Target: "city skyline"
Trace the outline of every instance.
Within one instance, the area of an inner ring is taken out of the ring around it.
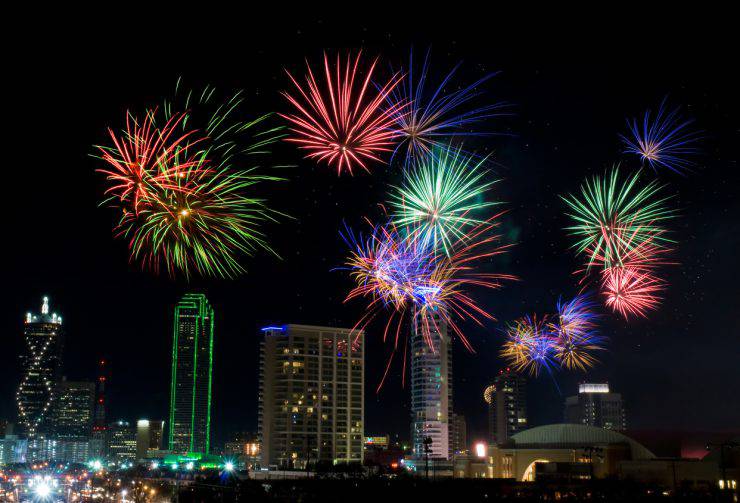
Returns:
[[[595,61],[587,51],[571,52],[557,65],[522,48],[505,47],[493,54],[473,39],[457,33],[453,42],[436,34],[371,27],[360,33],[336,24],[331,38],[317,22],[298,30],[289,24],[253,40],[255,74],[233,66],[234,52],[210,60],[195,48],[194,58],[221,88],[242,86],[264,111],[284,109],[273,88],[286,86],[282,67],[303,70],[303,55],[318,56],[324,47],[358,47],[399,60],[408,56],[409,47],[434,46],[433,63],[444,71],[463,59],[462,76],[477,78],[490,71],[503,71],[490,84],[492,95],[518,104],[515,116],[495,123],[504,135],[471,142],[471,146],[495,152],[502,199],[508,202],[503,229],[517,244],[507,256],[496,259],[523,279],[504,291],[482,294],[483,304],[499,321],[465,327],[477,354],[454,347],[455,408],[468,419],[471,440],[485,434],[485,408],[479,396],[504,363],[497,356],[503,325],[526,312],[544,309],[577,292],[571,273],[575,266],[557,195],[576,189],[583,174],[598,174],[611,164],[626,118],[658,104],[665,95],[686,106],[708,134],[706,158],[698,174],[672,179],[684,216],[674,232],[681,244],[662,308],[648,321],[624,322],[607,317],[601,330],[609,339],[609,351],[599,355],[602,365],[585,374],[544,374],[527,384],[532,397],[527,417],[535,425],[560,422],[564,398],[576,392],[578,382],[609,382],[627,401],[630,429],[728,430],[740,422],[739,406],[727,403],[721,413],[714,410],[728,387],[740,386],[732,366],[738,355],[732,340],[739,328],[732,312],[739,298],[731,279],[738,271],[731,251],[738,246],[737,160],[731,83],[722,78],[721,66],[692,57],[647,63],[636,61],[629,73],[611,63],[622,58],[623,48],[606,48],[602,61]],[[192,279],[190,283],[142,271],[128,260],[126,245],[111,238],[111,215],[96,205],[100,183],[88,144],[104,141],[105,127],[126,108],[170,90],[181,73],[196,79],[199,72],[188,72],[187,59],[174,56],[179,63],[144,82],[88,61],[69,61],[83,83],[60,83],[58,93],[72,97],[62,105],[42,91],[27,101],[37,117],[50,108],[75,121],[69,129],[49,138],[51,150],[63,153],[67,168],[40,166],[34,172],[20,174],[34,197],[12,194],[13,206],[22,216],[13,235],[29,235],[32,222],[45,223],[43,236],[60,247],[19,246],[3,295],[2,328],[5,346],[0,364],[0,418],[13,418],[20,369],[17,359],[22,347],[23,316],[45,294],[64,318],[68,380],[95,380],[99,358],[109,361],[108,420],[168,419],[172,309],[185,292],[204,292],[216,312],[213,425],[218,444],[226,441],[231,432],[257,429],[258,329],[278,322],[353,327],[362,307],[342,302],[348,281],[333,269],[340,264],[344,246],[338,232],[346,218],[355,225],[394,180],[394,173],[338,178],[279,148],[275,156],[298,167],[286,171],[292,181],[274,191],[287,213],[297,218],[270,229],[282,260],[259,254],[247,263],[248,273],[234,282]],[[382,325],[367,329],[366,430],[406,434],[410,412],[409,387],[401,388],[399,355],[381,392],[376,394],[390,347],[381,343]],[[22,139],[20,151],[31,151],[35,142]],[[703,382],[685,378],[692,371],[704,376]],[[61,225],[60,215],[67,215],[71,224]]]

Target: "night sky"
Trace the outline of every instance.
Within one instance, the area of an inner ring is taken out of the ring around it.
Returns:
[[[464,325],[477,354],[455,348],[455,409],[467,416],[473,438],[485,435],[483,388],[503,364],[497,357],[503,323],[527,313],[552,311],[558,298],[576,294],[575,259],[558,195],[577,190],[582,180],[620,161],[627,171],[639,167],[638,160],[622,157],[618,134],[625,131],[625,120],[657,106],[666,95],[705,131],[699,168],[684,178],[664,171],[656,175],[676,197],[670,203],[681,215],[668,224],[678,244],[674,257],[680,265],[663,269],[670,286],[662,307],[648,319],[626,323],[606,314],[600,329],[610,340],[601,364],[586,374],[562,373],[529,381],[530,423],[537,425],[561,421],[564,397],[575,392],[578,381],[606,381],[626,399],[629,429],[727,431],[740,428],[740,264],[740,190],[737,55],[720,28],[709,37],[681,36],[683,26],[647,31],[635,25],[607,27],[545,26],[496,20],[493,24],[401,22],[360,25],[330,20],[277,21],[258,17],[238,23],[158,26],[79,28],[85,36],[74,42],[67,35],[75,28],[38,25],[24,36],[39,44],[10,56],[11,89],[5,96],[4,174],[5,252],[0,325],[0,417],[14,418],[24,312],[39,310],[41,295],[50,295],[53,310],[63,315],[66,334],[65,373],[70,379],[93,379],[98,357],[110,360],[109,419],[165,418],[167,414],[173,306],[188,291],[206,292],[216,312],[213,421],[217,443],[236,430],[256,430],[259,327],[276,322],[352,326],[362,313],[362,302],[342,304],[351,282],[335,268],[346,251],[338,232],[345,222],[360,229],[364,215],[377,219],[387,186],[400,181],[399,168],[374,164],[371,175],[337,176],[335,171],[306,160],[289,144],[275,149],[274,162],[296,166],[283,171],[289,182],[261,187],[273,207],[296,217],[266,228],[282,261],[263,253],[244,261],[249,273],[236,280],[175,280],[145,272],[128,262],[126,243],[112,239],[113,212],[97,206],[103,186],[91,145],[105,141],[105,127],[120,127],[126,110],[139,111],[171,95],[179,75],[193,88],[209,83],[226,92],[243,87],[254,115],[288,109],[278,92],[289,85],[283,67],[302,75],[305,57],[317,62],[323,49],[363,49],[369,55],[381,54],[381,72],[405,62],[412,45],[419,53],[432,46],[432,77],[439,80],[457,61],[465,61],[456,82],[464,85],[492,71],[502,72],[488,83],[479,102],[510,101],[513,115],[489,121],[486,128],[502,134],[468,141],[465,148],[493,154],[497,183],[491,195],[507,203],[502,232],[517,246],[490,266],[522,278],[497,292],[475,292],[482,305],[499,319],[482,327]],[[366,368],[366,432],[408,435],[408,390],[402,389],[398,365],[379,395],[374,391],[384,368],[388,349],[380,340],[382,323],[369,329]]]

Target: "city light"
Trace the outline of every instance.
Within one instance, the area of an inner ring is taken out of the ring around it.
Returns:
[[[40,482],[34,489],[36,496],[43,499],[48,498],[51,493],[51,489],[46,482]]]
[[[234,470],[234,464],[231,462],[226,462],[224,466],[224,470],[228,472],[230,472]]]
[[[487,447],[486,443],[482,442],[479,442],[475,444],[475,452],[477,457],[480,458],[485,458],[487,455]]]

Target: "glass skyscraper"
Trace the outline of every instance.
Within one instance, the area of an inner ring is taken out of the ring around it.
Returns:
[[[20,424],[23,431],[31,440],[40,434],[49,433],[53,424],[53,408],[57,383],[60,377],[62,361],[63,343],[62,318],[55,313],[50,313],[48,297],[44,297],[40,314],[27,313],[24,326],[25,351],[21,354],[22,378],[16,396]]]
[[[210,447],[210,425],[214,324],[214,312],[204,294],[186,294],[175,307],[171,382],[168,448],[177,453],[197,452],[208,454]]]
[[[453,434],[450,422],[453,408],[452,367],[452,347],[446,322],[439,312],[426,312],[425,318],[418,312],[413,320],[411,340],[411,434],[414,456],[418,461],[425,458],[424,441],[427,437],[431,439],[429,459],[452,460]]]

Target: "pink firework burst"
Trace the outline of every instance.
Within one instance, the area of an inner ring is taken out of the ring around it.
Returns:
[[[352,174],[354,168],[359,167],[369,172],[367,163],[371,161],[382,162],[380,155],[384,152],[391,151],[399,132],[395,126],[395,117],[405,105],[401,102],[386,108],[384,104],[389,94],[401,80],[402,76],[395,74],[382,87],[371,85],[371,80],[377,61],[376,57],[362,79],[358,74],[361,60],[361,52],[352,60],[349,53],[344,64],[338,54],[334,68],[330,65],[328,55],[324,54],[324,82],[317,79],[309,64],[304,87],[289,72],[285,71],[295,86],[297,94],[293,95],[284,91],[283,95],[295,109],[293,114],[279,114],[291,123],[292,136],[286,139],[298,145],[300,149],[307,151],[306,157],[323,162],[336,169],[338,174],[346,171]]]
[[[656,309],[660,301],[659,293],[664,289],[666,283],[646,270],[629,266],[619,266],[606,269],[602,272],[602,293],[605,297],[606,306],[617,312],[627,319],[631,316],[647,317],[647,312]]]

